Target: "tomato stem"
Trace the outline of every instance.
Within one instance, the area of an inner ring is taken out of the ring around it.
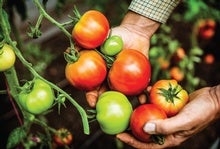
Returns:
[[[150,137],[153,142],[160,145],[163,145],[165,141],[165,136],[164,135],[160,135],[156,134],[158,135],[151,135],[151,137]]]
[[[177,84],[174,88],[171,84],[170,82],[169,84],[169,88],[168,89],[160,88],[158,89],[162,92],[158,93],[165,97],[166,101],[169,102],[174,103],[174,98],[179,99],[180,99],[178,96],[179,92],[181,92],[182,88],[179,88]]]

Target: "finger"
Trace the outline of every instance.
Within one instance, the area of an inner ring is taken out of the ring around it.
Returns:
[[[164,148],[164,145],[154,144],[156,143],[150,143],[142,142],[138,140],[134,137],[131,135],[127,133],[119,133],[121,134],[117,134],[116,137],[123,142],[135,148],[144,149],[158,149],[162,148],[160,149]]]
[[[96,90],[92,90],[94,91],[90,91],[86,92],[86,99],[90,107],[94,108],[96,104],[98,97],[98,91]]]
[[[142,95],[141,93],[138,97],[139,103],[142,104],[143,104],[147,102],[147,98],[145,94],[143,93]]]

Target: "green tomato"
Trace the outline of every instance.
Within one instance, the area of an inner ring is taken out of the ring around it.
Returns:
[[[0,50],[0,71],[4,71],[10,68],[14,65],[16,58],[15,54],[12,47],[10,45],[6,44],[4,44],[2,48]]]
[[[19,98],[19,102],[22,106],[24,109],[33,114],[39,114],[49,109],[52,105],[54,101],[54,93],[52,89],[48,84],[43,81],[39,79],[36,79],[32,82],[34,83],[27,82],[24,86],[27,88],[29,88],[29,90],[25,89],[20,92],[18,98]]]
[[[110,37],[106,39],[106,40],[101,47],[101,49],[100,49],[102,53],[107,55],[109,56],[113,56],[117,54],[122,50],[123,46],[123,41],[121,37],[116,35],[114,35]]]
[[[100,127],[104,133],[112,135],[120,133],[126,130],[128,127],[130,119],[130,117],[133,111],[132,105],[131,104],[125,95],[119,92],[115,91],[107,91],[100,95],[98,101],[96,105],[96,111],[97,113],[96,118],[100,126]]]

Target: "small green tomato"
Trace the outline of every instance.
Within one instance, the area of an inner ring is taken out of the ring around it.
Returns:
[[[102,53],[107,55],[109,56],[113,56],[117,54],[122,50],[123,46],[123,41],[121,37],[116,35],[114,35],[110,37],[106,39],[106,40],[103,44],[100,49]]]

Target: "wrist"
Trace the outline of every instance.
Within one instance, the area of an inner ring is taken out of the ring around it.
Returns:
[[[123,20],[121,24],[121,26],[125,27],[127,29],[132,32],[136,32],[135,33],[140,35],[148,39],[150,39],[152,36],[156,31],[159,27],[161,23],[155,21],[143,16],[132,11],[128,11]]]

